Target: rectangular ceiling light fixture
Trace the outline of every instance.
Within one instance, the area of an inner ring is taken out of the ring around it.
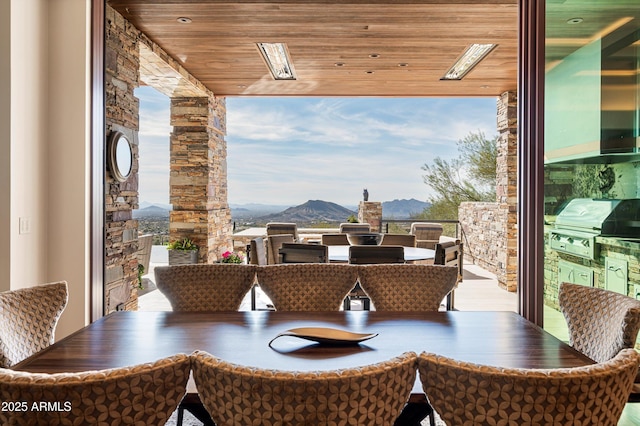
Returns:
[[[271,73],[276,80],[296,80],[296,76],[289,54],[287,47],[284,43],[256,43]]]
[[[471,44],[441,79],[442,80],[460,80],[483,59],[498,45],[495,44]]]

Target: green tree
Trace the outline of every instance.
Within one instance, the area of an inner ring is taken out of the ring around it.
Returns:
[[[424,182],[433,189],[434,193],[427,199],[432,205],[419,215],[419,219],[457,219],[459,205],[463,202],[470,201],[495,201],[496,160],[497,154],[497,136],[492,139],[487,139],[482,131],[475,133],[471,132],[463,139],[457,142],[459,157],[448,161],[438,157],[434,158],[432,164],[424,164],[421,169],[427,172],[423,176]]]

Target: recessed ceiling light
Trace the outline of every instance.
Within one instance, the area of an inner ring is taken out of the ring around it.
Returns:
[[[407,63],[399,63],[398,66],[401,67],[408,67],[409,64]]]
[[[371,58],[379,58],[380,56],[381,55],[376,53],[372,53],[368,56]]]
[[[296,77],[286,44],[284,43],[257,43],[257,46],[274,78],[277,80],[296,80]]]
[[[567,19],[567,24],[578,24],[583,22],[583,18],[575,17],[577,18],[572,18],[568,20]]]
[[[176,19],[177,21],[178,22],[184,24],[191,23],[192,21],[193,20],[187,17],[180,17]]]
[[[364,72],[367,74],[373,74],[376,72],[372,70],[369,70]]]
[[[471,44],[467,49],[456,61],[441,79],[442,80],[460,80],[483,59],[498,45],[495,44]]]
[[[336,62],[334,65],[337,67],[341,67],[345,66],[345,63],[341,62]]]

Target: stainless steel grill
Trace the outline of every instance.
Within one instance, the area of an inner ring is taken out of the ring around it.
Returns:
[[[600,199],[578,198],[570,201],[557,216],[555,224],[555,229],[550,232],[550,247],[558,251],[593,260],[597,254],[596,237],[600,235],[623,238],[640,238],[640,199]]]

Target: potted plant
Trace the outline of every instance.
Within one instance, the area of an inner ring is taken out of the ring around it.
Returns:
[[[172,242],[168,244],[167,248],[169,251],[169,265],[194,264],[198,262],[198,247],[190,238],[183,238],[183,239]]]
[[[237,252],[227,251],[222,254],[221,264],[222,263],[231,263],[240,264],[244,263],[245,257],[243,252]]]

